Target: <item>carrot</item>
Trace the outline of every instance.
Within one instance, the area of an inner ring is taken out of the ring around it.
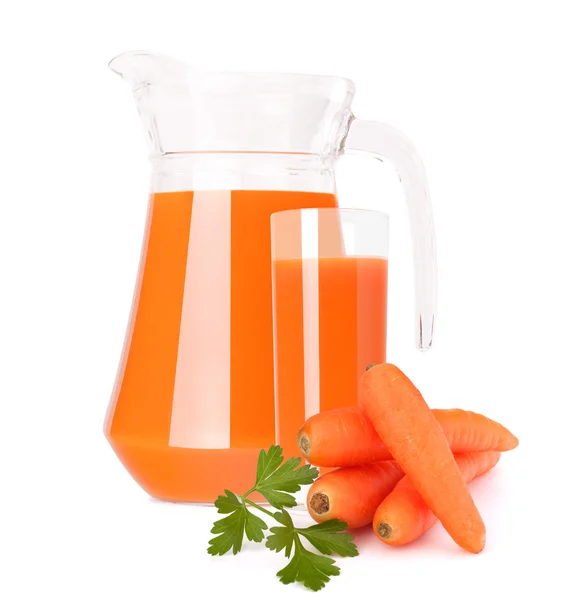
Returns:
[[[420,393],[410,380],[396,366],[386,363],[377,365],[365,372],[361,379],[361,389],[360,402],[374,427],[394,458],[413,484],[425,502],[457,544],[470,552],[479,553],[485,546],[485,527],[455,460],[442,428],[433,415]]]
[[[340,467],[360,465],[390,459],[391,457],[386,447],[377,434],[370,420],[359,407],[346,407],[322,412],[311,417],[306,421],[297,434],[297,444],[302,455],[307,461],[316,466],[325,467]]]
[[[404,474],[394,461],[385,461],[366,465],[337,469],[322,476],[312,484],[307,497],[307,504],[309,513],[317,522],[321,522],[336,518],[348,523],[348,527],[353,528],[361,527],[372,522],[374,513],[380,503],[384,500]]]
[[[323,412],[308,419],[298,433],[297,442],[302,455],[313,465],[323,467],[344,467],[392,459],[390,452],[376,432],[370,420],[360,407],[346,407]],[[497,422],[477,413],[456,409],[433,409],[432,413],[442,428],[453,453],[497,450],[502,452],[514,449],[518,444],[518,439],[507,429]]]
[[[414,487],[410,479],[406,476],[398,482],[394,489],[377,508],[373,521],[373,528],[377,537],[388,545],[398,546],[410,543],[418,538],[427,531],[437,522],[437,518],[430,510]],[[464,479],[467,483],[490,470],[498,463],[501,455],[497,450],[487,452],[475,452],[455,455],[455,459]]]

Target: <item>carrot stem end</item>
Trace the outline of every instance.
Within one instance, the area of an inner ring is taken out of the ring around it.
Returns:
[[[392,527],[387,523],[382,522],[378,525],[377,530],[378,535],[383,539],[390,539],[393,533]]]
[[[311,508],[316,514],[320,515],[324,514],[328,512],[330,508],[330,503],[328,495],[320,492],[315,492],[312,496],[309,503]]]
[[[298,440],[298,445],[302,453],[306,456],[310,455],[311,446],[310,439],[305,435],[301,435]]]

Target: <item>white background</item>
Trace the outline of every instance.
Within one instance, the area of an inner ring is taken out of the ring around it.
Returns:
[[[102,423],[117,367],[132,294],[145,215],[149,167],[138,118],[128,87],[105,67],[110,57],[129,49],[146,49],[166,53],[210,69],[293,71],[343,75],[356,81],[355,115],[390,123],[407,133],[420,149],[429,177],[438,241],[440,279],[439,316],[434,350],[422,355],[413,348],[411,252],[406,212],[395,174],[374,162],[344,159],[337,172],[341,203],[383,208],[392,214],[388,358],[408,372],[432,406],[473,408],[507,424],[519,437],[522,445],[472,489],[488,528],[488,547],[479,557],[457,550],[439,525],[414,546],[396,550],[380,545],[369,532],[358,535],[361,557],[341,560],[342,575],[331,582],[321,597],[457,598],[568,597],[566,500],[569,337],[568,143],[569,139],[569,36],[564,2],[486,1],[259,1],[63,2],[5,2],[0,10],[0,477],[0,599],[184,599],[218,597],[301,597],[305,589],[280,584],[273,574],[284,565],[283,558],[258,546],[235,557],[213,558],[205,554],[213,510],[151,501],[129,477],[103,438]]]

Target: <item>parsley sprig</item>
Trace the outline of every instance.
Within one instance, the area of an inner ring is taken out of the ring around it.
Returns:
[[[315,591],[322,589],[332,576],[339,575],[340,570],[333,559],[323,555],[355,556],[359,553],[353,541],[353,536],[344,532],[348,524],[336,519],[304,528],[296,528],[286,508],[297,506],[293,493],[299,491],[302,485],[312,484],[318,475],[318,470],[310,465],[300,466],[301,458],[291,458],[283,463],[282,448],[272,445],[268,451],[262,450],[259,455],[255,485],[241,497],[228,490],[217,498],[215,504],[219,513],[229,515],[214,523],[211,533],[218,535],[209,541],[208,553],[212,555],[222,555],[232,550],[234,555],[241,550],[244,537],[253,542],[262,542],[268,527],[265,521],[252,512],[249,507],[256,509],[277,521],[279,525],[271,528],[266,541],[266,547],[276,552],[284,551],[286,557],[291,559],[287,566],[276,574],[282,583],[288,584],[296,581]],[[278,511],[272,512],[248,498],[254,491],[259,493]],[[320,554],[308,550],[302,543],[301,538],[309,542]]]

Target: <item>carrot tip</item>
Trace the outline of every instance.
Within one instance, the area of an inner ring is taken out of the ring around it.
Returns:
[[[330,508],[330,503],[329,498],[326,494],[319,492],[315,492],[312,496],[309,502],[310,507],[316,514],[320,515],[324,514],[328,512]]]
[[[380,537],[384,539],[390,539],[393,533],[392,527],[387,523],[380,523],[377,528],[377,532]]]
[[[299,448],[303,454],[303,455],[308,456],[310,452],[311,447],[310,440],[307,435],[301,435],[298,439],[297,443]]]

